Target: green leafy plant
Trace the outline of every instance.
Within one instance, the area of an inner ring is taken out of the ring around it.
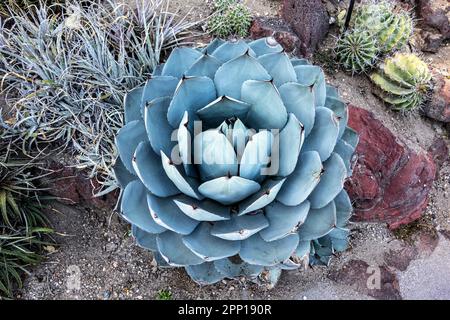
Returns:
[[[43,212],[43,199],[40,195],[39,190],[35,185],[35,181],[43,176],[39,172],[38,165],[34,159],[25,159],[20,157],[12,151],[11,141],[7,139],[0,139],[0,149],[5,151],[0,157],[0,278],[0,296],[12,298],[14,289],[21,286],[23,273],[27,272],[26,268],[37,263],[41,260],[40,251],[47,242],[43,242],[43,236],[52,232],[48,227],[48,221]]]
[[[43,150],[51,144],[53,150],[56,142],[63,149],[68,148],[75,156],[75,163],[79,168],[89,170],[90,177],[99,179],[104,194],[116,188],[112,171],[110,167],[117,155],[113,139],[116,132],[123,124],[122,100],[127,91],[144,82],[155,69],[158,63],[173,46],[183,43],[188,35],[192,36],[188,29],[195,25],[168,11],[169,2],[165,0],[126,2],[118,0],[86,0],[81,4],[77,1],[67,0],[63,11],[56,5],[50,7],[44,4],[21,9],[16,7],[12,8],[0,31],[0,76],[2,80],[2,90],[8,105],[13,108],[14,120],[2,125],[10,132],[21,135],[24,152],[37,149]]]
[[[168,290],[163,289],[158,292],[157,297],[158,300],[172,300],[173,298],[173,297],[172,293]]]
[[[380,66],[379,70],[371,75],[372,80],[381,90],[380,95],[383,100],[392,106],[393,110],[405,111],[414,109],[420,106],[425,101],[427,93],[430,87],[431,74],[426,63],[414,54],[408,54],[398,53],[394,56],[386,59]]]
[[[339,62],[345,70],[352,72],[352,74],[364,72],[373,67],[377,59],[378,50],[376,42],[368,33],[355,30],[350,32],[349,32],[340,37],[337,43],[336,52]]]
[[[219,1],[215,0],[214,5],[216,12],[210,19],[208,23],[208,29],[215,35],[219,37],[224,38],[232,34],[244,37],[248,35],[248,31],[250,27],[252,19],[249,9],[243,4],[239,3],[235,0],[225,0]]]
[[[175,48],[159,72],[154,74],[144,85],[129,92],[124,101],[126,125],[119,131],[116,140],[119,156],[114,169],[122,190],[120,210],[123,217],[132,224],[132,233],[139,245],[152,251],[157,262],[164,267],[184,267],[191,278],[201,284],[211,284],[226,278],[246,277],[273,287],[284,269],[296,269],[306,264],[327,265],[335,252],[345,250],[349,231],[346,226],[352,212],[351,202],[343,187],[344,181],[352,172],[353,155],[358,139],[357,133],[347,126],[348,110],[335,88],[326,85],[324,72],[304,59],[290,58],[272,37],[249,42],[243,40],[228,42],[216,39],[201,51],[189,47]]]

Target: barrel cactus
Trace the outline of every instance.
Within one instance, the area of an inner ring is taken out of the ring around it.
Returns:
[[[393,110],[400,110],[404,111],[413,109],[421,105],[425,101],[427,93],[430,87],[431,74],[426,63],[414,54],[408,54],[398,53],[394,56],[386,59],[380,66],[379,70],[371,75],[371,79],[380,89],[380,95],[383,100],[392,106]]]
[[[366,32],[361,32],[358,30],[345,33],[337,40],[336,52],[339,62],[345,70],[352,72],[352,74],[364,72],[371,68],[376,62],[378,51],[377,42]]]
[[[385,53],[400,49],[406,45],[412,35],[413,27],[413,21],[409,13],[403,10],[397,9],[393,3],[388,1],[383,1],[379,2],[373,2],[365,3],[357,7],[352,24],[353,28],[356,30],[364,30],[373,37],[377,42],[380,52]]]
[[[335,88],[326,85],[323,71],[302,59],[290,58],[273,38],[264,38],[248,43],[242,40],[226,42],[216,39],[202,50],[184,47],[174,49],[165,63],[159,66],[145,85],[129,92],[124,100],[125,124],[115,137],[119,155],[114,169],[121,192],[120,214],[132,225],[132,233],[139,245],[151,251],[160,266],[185,268],[191,278],[199,284],[211,284],[226,278],[242,277],[274,285],[283,269],[294,269],[310,264],[328,265],[333,254],[346,248],[349,231],[346,227],[352,212],[351,202],[343,187],[344,181],[351,173],[353,155],[358,139],[357,133],[347,126],[348,112],[346,104],[341,101]]]

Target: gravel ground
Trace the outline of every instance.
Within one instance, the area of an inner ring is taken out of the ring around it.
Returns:
[[[160,290],[169,290],[176,299],[373,299],[367,293],[353,285],[337,283],[330,278],[331,273],[341,270],[351,260],[361,260],[370,265],[386,266],[386,253],[406,245],[407,241],[398,239],[384,225],[360,223],[352,225],[351,248],[334,259],[329,269],[321,268],[284,272],[277,286],[271,290],[238,280],[226,281],[211,286],[201,287],[192,282],[182,269],[158,269],[150,253],[136,247],[133,240],[129,235],[129,226],[115,214],[78,207],[72,207],[56,203],[48,213],[58,233],[57,238],[59,245],[50,249],[46,261],[34,269],[16,297],[24,299],[156,299]],[[406,140],[407,144],[415,150],[427,150],[437,136],[449,137],[444,127],[421,116],[416,112],[404,115],[390,111],[371,92],[371,85],[365,76],[352,77],[335,69],[331,61],[316,56],[316,62],[325,66],[328,81],[338,87],[344,99],[358,106],[371,110],[392,131]],[[450,250],[449,241],[441,236],[433,254],[421,254],[403,271],[394,271],[399,281],[399,290],[402,298],[450,299]],[[433,187],[429,206],[426,213],[426,230],[433,229],[450,233],[450,204],[449,193],[450,165],[446,163]],[[172,0],[172,7],[181,6],[181,13],[187,13],[188,7],[193,6],[193,18],[202,19],[209,15],[208,0]],[[276,15],[281,1],[261,0],[246,0],[255,15]],[[450,47],[445,47],[437,54],[424,57],[438,68],[447,68],[450,60]],[[329,36],[323,47],[324,52],[333,46],[333,38]]]

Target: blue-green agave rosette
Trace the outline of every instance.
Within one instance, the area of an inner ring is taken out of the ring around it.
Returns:
[[[309,263],[327,265],[333,253],[346,249],[349,231],[346,226],[352,212],[351,202],[343,187],[345,179],[351,175],[352,159],[358,140],[357,134],[347,126],[348,111],[334,87],[326,85],[323,70],[302,59],[290,58],[272,37],[250,42],[240,41],[226,42],[216,39],[203,50],[182,47],[174,49],[165,64],[159,65],[145,85],[129,92],[125,99],[125,125],[115,138],[119,154],[115,167],[115,173],[121,190],[121,214],[131,225],[137,244],[151,251],[161,266],[184,267],[191,278],[199,284],[211,284],[226,278],[244,277],[255,280],[267,280],[274,285],[283,269],[294,269]]]

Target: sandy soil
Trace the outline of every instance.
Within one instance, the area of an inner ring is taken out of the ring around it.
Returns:
[[[59,235],[57,239],[60,244],[54,252],[48,253],[47,261],[34,269],[17,297],[28,299],[154,299],[161,289],[169,290],[176,299],[372,299],[365,294],[357,291],[355,287],[334,283],[329,275],[350,260],[359,259],[366,261],[370,265],[384,266],[386,252],[397,249],[404,244],[404,240],[399,240],[384,225],[359,223],[352,225],[351,248],[334,259],[329,269],[317,268],[301,271],[284,272],[277,287],[269,291],[250,283],[243,283],[237,280],[227,281],[211,286],[201,287],[192,282],[182,269],[158,269],[150,254],[137,247],[129,236],[129,226],[116,215],[105,212],[95,212],[81,208],[55,204],[50,216]],[[316,63],[325,67],[328,81],[339,88],[343,98],[349,102],[372,111],[386,126],[404,139],[416,151],[427,150],[437,136],[448,138],[449,133],[442,125],[421,116],[418,111],[405,115],[390,111],[371,92],[371,85],[365,76],[351,76],[335,69],[333,65],[319,53],[315,57]],[[400,291],[403,298],[419,298],[450,299],[449,286],[439,287],[439,276],[450,278],[450,249],[448,241],[441,237],[434,255],[421,256],[406,270],[397,272],[400,282]],[[450,230],[450,202],[449,193],[450,167],[448,163],[443,166],[440,175],[433,188],[425,219],[427,226],[441,231]],[[255,15],[276,15],[281,1],[264,0],[246,0]],[[185,1],[173,0],[172,6],[182,5],[183,13],[189,5],[195,6],[194,17],[202,19],[209,14],[208,1],[196,0]],[[424,56],[439,69],[446,69],[450,60],[450,47],[445,47],[438,54]],[[74,272],[79,275],[80,287],[70,290]],[[334,45],[331,34],[321,50],[325,52]],[[426,264],[432,264],[433,272],[423,269]]]

